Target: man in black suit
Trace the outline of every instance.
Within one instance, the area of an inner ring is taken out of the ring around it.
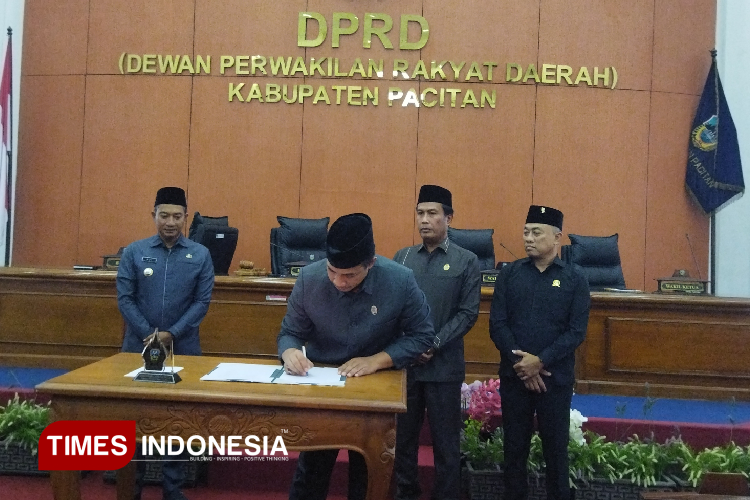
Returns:
[[[556,256],[562,233],[563,214],[555,208],[531,205],[524,228],[524,244],[528,258],[520,259],[502,268],[496,283],[490,315],[490,336],[501,355],[500,370],[505,462],[504,466],[505,500],[524,500],[528,497],[527,462],[536,414],[545,459],[547,500],[569,500],[568,461],[569,419],[574,380],[575,350],[585,340],[590,304],[589,290],[586,278],[577,266],[566,264]]]
[[[419,437],[426,409],[430,426],[434,454],[435,480],[432,492],[432,499],[458,500],[460,496],[460,439],[461,419],[460,389],[465,377],[464,347],[463,338],[476,322],[480,303],[480,270],[476,255],[448,240],[447,230],[453,216],[452,197],[449,190],[436,185],[424,185],[420,190],[416,212],[416,220],[423,243],[399,250],[393,260],[412,269],[419,286],[427,297],[435,330],[432,346],[407,372],[407,413],[398,415],[396,455],[394,467],[397,483],[396,500],[417,500],[422,492],[417,478]]]

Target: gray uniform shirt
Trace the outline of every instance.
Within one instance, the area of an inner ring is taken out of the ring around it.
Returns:
[[[287,348],[300,348],[305,344],[307,357],[315,363],[340,365],[353,358],[369,356],[385,351],[391,358],[396,368],[403,368],[429,349],[434,333],[427,300],[417,284],[411,271],[380,255],[357,291],[344,293],[337,290],[328,278],[326,259],[305,266],[301,271],[288,300],[287,309],[277,340],[279,358]]]
[[[143,339],[153,333],[155,329],[171,332],[174,339],[175,354],[200,355],[199,325],[208,311],[214,282],[214,274],[212,260],[206,247],[181,236],[171,249],[167,249],[157,234],[149,238],[134,242],[123,250],[116,281],[119,307],[127,326],[123,342],[123,351],[140,353],[143,349]]]
[[[412,367],[417,381],[463,381],[465,376],[464,344],[463,338],[477,321],[480,302],[481,288],[480,270],[476,255],[446,239],[431,253],[421,244],[399,250],[394,257],[395,261],[410,268],[414,273],[416,281],[427,297],[436,334],[432,341],[435,348],[435,354],[428,364]]]

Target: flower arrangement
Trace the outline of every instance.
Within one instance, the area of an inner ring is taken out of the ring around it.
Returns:
[[[607,440],[605,436],[583,430],[582,426],[588,419],[575,409],[571,409],[569,433],[569,476],[571,487],[580,487],[598,478],[613,482],[623,480],[641,487],[648,487],[673,477],[677,480],[687,481],[695,487],[706,472],[719,472],[740,473],[750,479],[750,446],[742,447],[733,442],[721,447],[694,451],[678,437],[671,438],[663,443],[633,435],[623,442]],[[496,421],[491,418],[500,412],[499,380],[493,379],[484,382],[476,381],[462,386],[462,403],[467,416],[461,442],[461,451],[466,461],[475,470],[496,469],[503,461],[503,436],[501,427],[493,428]],[[540,436],[535,433],[532,438],[528,463],[529,474],[538,478],[544,473],[544,461]]]
[[[694,486],[704,471],[730,472],[737,471],[742,472],[747,476],[750,469],[750,446],[746,449],[732,444],[722,448],[716,448],[695,454],[680,438],[673,438],[664,443],[659,443],[634,435],[624,442],[607,441],[606,437],[583,429],[583,424],[589,420],[576,409],[571,409],[569,433],[569,474],[571,485],[603,477],[611,482],[621,479],[643,487],[650,486],[667,477],[668,473],[683,473]],[[498,414],[501,407],[498,379],[483,381],[462,386],[462,402],[467,415],[461,443],[461,450],[466,460],[476,470],[490,469],[503,462],[502,428],[493,428],[492,416]],[[532,438],[528,463],[529,472],[538,477],[544,473],[544,461],[540,436],[536,433]]]
[[[462,438],[462,453],[475,469],[485,469],[495,464],[502,463],[503,455],[502,428],[492,428],[491,418],[501,412],[501,398],[499,393],[500,379],[490,379],[483,382],[477,380],[471,384],[463,383],[462,388],[462,405],[468,417]],[[583,423],[589,420],[577,410],[571,408],[569,433],[571,443],[581,447],[587,444],[582,428]],[[540,438],[536,433],[532,439],[531,450],[529,460],[529,467],[532,472],[540,473],[544,464]]]
[[[489,430],[490,420],[492,416],[498,414],[501,408],[501,398],[499,393],[500,379],[490,379],[483,382],[476,381],[469,385],[462,383],[462,406],[470,418],[481,423],[482,427],[486,430]]]
[[[581,412],[575,409],[570,409],[570,423],[569,432],[570,440],[580,445],[585,445],[586,442],[582,428],[583,423],[587,422],[588,418],[583,416]]]

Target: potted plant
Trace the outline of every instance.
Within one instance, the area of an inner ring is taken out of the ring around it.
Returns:
[[[39,440],[42,432],[48,423],[49,411],[48,404],[42,405],[30,400],[21,400],[16,392],[14,399],[8,401],[7,405],[0,408],[0,471],[7,473],[45,475],[49,472],[38,470],[38,460],[37,453]]]
[[[469,494],[472,500],[499,500],[504,490],[501,471],[499,466],[503,461],[503,444],[502,429],[499,427],[491,431],[483,429],[483,422],[469,417],[465,422],[461,438],[461,452],[465,462]]]
[[[708,472],[729,473],[736,473],[741,474],[746,478],[750,477],[750,446],[745,447],[739,446],[732,442],[724,446],[705,449],[686,458],[683,468],[688,480],[694,488],[700,481],[704,473]]]
[[[467,416],[461,438],[461,451],[465,468],[462,479],[473,500],[493,500],[501,498],[504,489],[499,464],[503,463],[503,449],[502,428],[493,426],[492,418],[498,414],[500,409],[499,379],[491,379],[483,382],[477,381],[469,385],[462,384],[462,404]]]

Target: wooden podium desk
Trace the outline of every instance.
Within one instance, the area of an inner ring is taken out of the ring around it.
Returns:
[[[591,311],[585,343],[578,349],[576,368],[577,392],[641,396],[750,401],[750,299],[699,296],[593,292],[591,296]],[[124,324],[117,307],[115,272],[12,268],[0,268],[0,365],[73,369],[116,354],[121,347]],[[276,339],[295,280],[260,277],[220,276],[216,279],[208,312],[200,327],[201,346],[206,356],[260,358],[275,360],[277,356]],[[466,379],[470,381],[497,376],[500,356],[489,336],[489,319],[493,288],[483,287],[478,320],[465,337]]]
[[[182,381],[175,385],[135,382],[123,375],[142,365],[140,354],[121,353],[37,385],[37,391],[51,395],[51,420],[136,420],[136,437],[178,435],[185,439],[193,435],[209,436],[234,435],[268,435],[271,444],[276,435],[281,435],[288,450],[348,449],[360,452],[365,458],[369,476],[367,499],[382,500],[387,496],[394,459],[396,414],[406,411],[405,371],[386,370],[365,377],[348,379],[345,387],[326,387],[230,382],[212,382],[198,380],[221,362],[248,362],[272,364],[270,360],[257,360],[194,356],[175,356],[175,365],[185,367],[180,373]],[[51,478],[55,500],[80,500],[80,474],[76,471],[52,471]],[[132,463],[117,472],[117,499],[132,500],[136,466]]]
[[[576,352],[576,392],[583,394],[612,394],[644,397],[750,401],[750,299],[739,298],[648,293],[634,293],[592,292],[586,339]],[[465,354],[467,377],[471,381],[476,375],[487,374],[497,376],[499,354],[489,337],[489,317],[493,289],[483,288],[478,321],[465,338]]]

